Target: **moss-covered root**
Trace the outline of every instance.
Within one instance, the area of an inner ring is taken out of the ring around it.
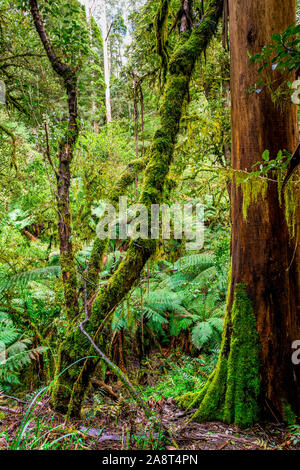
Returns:
[[[258,421],[260,412],[259,402],[260,386],[259,371],[260,367],[259,354],[259,338],[256,328],[256,322],[251,303],[246,293],[244,285],[239,284],[236,288],[234,300],[231,311],[227,313],[224,330],[221,351],[217,367],[205,386],[200,392],[183,395],[177,401],[182,408],[190,408],[200,406],[193,417],[199,421],[219,420],[242,427],[246,427]]]

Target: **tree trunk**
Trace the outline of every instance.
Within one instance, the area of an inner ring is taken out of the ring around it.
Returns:
[[[108,123],[112,122],[111,102],[110,91],[110,69],[108,51],[108,37],[107,22],[106,11],[105,0],[100,0],[101,16],[101,27],[103,42],[103,46],[104,68],[104,76],[106,88],[105,93],[106,117],[107,124]]]
[[[58,224],[60,243],[60,262],[62,274],[66,312],[70,320],[74,319],[78,314],[77,276],[72,243],[71,230],[71,223],[69,193],[71,178],[70,167],[73,156],[73,150],[78,137],[79,131],[77,121],[77,77],[75,72],[58,58],[53,48],[44,26],[39,10],[37,0],[30,0],[30,8],[35,27],[54,71],[63,79],[64,87],[68,98],[68,128],[65,136],[61,141],[59,145],[59,167],[57,172],[53,167],[55,172],[57,181],[57,198]]]
[[[190,34],[186,33],[176,48],[169,64],[169,71],[160,111],[161,125],[155,134],[149,154],[149,163],[145,172],[143,188],[138,202],[150,209],[151,205],[160,203],[163,195],[164,185],[173,156],[174,147],[178,133],[183,105],[187,95],[190,81],[196,62],[200,55],[206,48],[215,33],[219,20],[222,14],[223,0],[210,0],[207,7],[207,11],[200,24]],[[99,332],[114,309],[125,297],[139,277],[148,259],[156,252],[156,240],[139,239],[131,241],[125,258],[106,285],[101,288],[94,302],[91,314],[86,329],[89,335],[93,337],[97,346],[100,350],[103,345],[103,335]],[[64,412],[68,410],[71,415],[80,415],[82,401],[89,387],[91,377],[99,360],[91,359],[87,360],[83,367],[81,363],[74,362],[87,355],[89,349],[89,342],[77,327],[61,346],[59,353],[60,359],[60,371],[74,363],[57,381],[52,397],[53,407],[58,411]]]
[[[59,168],[57,174],[57,194],[58,216],[58,221],[60,244],[60,262],[61,266],[64,290],[65,304],[68,316],[71,320],[78,315],[77,275],[74,257],[72,239],[70,205],[69,194],[70,190],[71,178],[70,166],[73,158],[73,149],[78,136],[77,115],[77,81],[75,77],[65,78],[65,87],[68,95],[69,117],[68,131],[66,136],[60,144],[59,159]]]
[[[288,421],[300,413],[300,368],[292,364],[292,342],[300,338],[299,283],[299,262],[294,254],[297,236],[291,240],[285,215],[284,204],[280,205],[277,182],[268,181],[265,193],[260,193],[256,202],[251,200],[245,220],[243,213],[243,199],[250,196],[233,181],[231,194],[232,212],[232,256],[231,279],[220,358],[216,369],[201,393],[184,395],[179,401],[183,405],[194,406],[200,404],[196,417],[201,420],[220,419],[243,427],[253,424],[263,417]],[[278,151],[285,149],[292,153],[297,144],[297,110],[290,100],[274,103],[267,88],[260,93],[248,93],[249,88],[258,82],[257,65],[251,65],[248,54],[260,53],[263,46],[272,42],[272,34],[283,32],[295,19],[295,0],[286,0],[278,4],[277,0],[254,1],[242,0],[229,0],[231,67],[232,130],[232,165],[234,170],[250,170],[255,163],[262,160],[262,153],[268,148],[271,158],[276,158]],[[283,76],[279,73],[270,71],[273,80],[288,80],[293,81],[293,77]]]
[[[134,126],[135,146],[135,155],[137,159],[139,152],[139,120],[138,101],[139,81],[137,77],[134,74],[132,87],[133,89],[133,104],[134,122]]]

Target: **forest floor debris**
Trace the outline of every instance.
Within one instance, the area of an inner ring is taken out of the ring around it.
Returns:
[[[43,397],[42,406],[37,407],[34,412],[19,445],[20,449],[76,449],[105,450],[150,449],[161,450],[171,448],[157,429],[154,431],[153,425],[144,415],[136,404],[128,403],[120,409],[107,396],[104,405],[97,410],[88,405],[85,411],[85,418],[81,420],[72,420],[66,423],[64,417],[53,413],[50,407],[48,397]],[[203,423],[190,422],[192,411],[185,412],[177,408],[172,399],[168,398],[149,403],[154,411],[158,412],[164,425],[170,430],[179,449],[190,450],[273,450],[277,449],[291,450],[300,449],[300,443],[293,436],[290,429],[281,424],[274,424],[258,425],[245,430],[219,422]],[[0,450],[9,450],[20,428],[27,406],[19,403],[17,407],[10,404],[0,416]]]

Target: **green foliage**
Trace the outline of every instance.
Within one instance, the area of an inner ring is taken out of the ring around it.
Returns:
[[[267,87],[274,102],[280,106],[280,102],[286,98],[290,99],[290,96],[293,92],[291,83],[274,78],[272,73],[277,70],[283,73],[295,71],[299,70],[300,64],[300,24],[292,24],[281,34],[275,32],[272,36],[273,43],[263,47],[261,52],[253,56],[249,55],[251,63],[259,65],[258,71],[263,77],[248,91],[252,92],[261,93],[263,87]]]
[[[4,389],[8,389],[12,386],[19,385],[20,381],[19,377],[23,368],[31,363],[31,361],[36,359],[38,355],[43,353],[45,349],[41,347],[33,348],[29,349],[29,347],[32,343],[32,339],[24,336],[20,332],[13,324],[8,315],[4,314],[0,312],[0,340],[1,350],[0,373],[0,382],[3,388]],[[4,344],[5,348],[1,348]]]
[[[35,281],[40,281],[44,279],[58,278],[60,274],[60,266],[49,266],[21,273],[16,274],[8,277],[0,281],[0,294],[7,291],[11,289],[24,289],[30,282]]]
[[[251,172],[251,176],[259,176],[268,177],[269,173],[275,170],[277,171],[283,171],[287,169],[290,163],[291,155],[286,151],[279,151],[275,159],[271,158],[269,150],[265,150],[262,156],[262,161],[256,163],[253,167],[253,171],[258,165],[260,170]],[[247,178],[244,179],[247,181]]]
[[[26,428],[17,445],[10,435],[6,432],[1,433],[0,436],[6,439],[9,445],[9,450],[74,450],[80,448],[87,448],[87,445],[91,446],[96,443],[97,439],[90,438],[88,431],[81,431],[69,428],[62,423],[57,425],[54,420],[54,414],[49,422],[46,417],[30,416],[29,417]],[[31,428],[27,429],[29,424]]]
[[[293,444],[296,445],[300,442],[300,425],[292,425],[294,426],[290,426],[290,433],[291,439]]]
[[[300,24],[291,24],[282,34],[274,33],[272,37],[274,43],[272,44],[264,46],[260,54],[259,53],[250,58],[252,63],[258,63],[261,67],[257,70],[260,72],[271,64],[274,71],[277,67],[281,72],[288,71],[298,70],[300,66]]]
[[[199,350],[216,346],[220,342],[223,323],[224,305],[218,291],[214,292],[214,286],[219,280],[214,258],[211,254],[205,253],[185,256],[181,258],[172,265],[164,263],[164,270],[159,269],[158,265],[154,266],[150,279],[145,280],[143,287],[136,288],[130,295],[130,300],[116,311],[113,328],[117,330],[123,328],[137,331],[141,316],[143,316],[147,326],[157,334],[162,336],[162,341],[167,341],[171,337],[177,337],[182,331],[190,330],[193,345]],[[221,270],[226,272],[226,264]],[[210,292],[207,291],[210,285]]]
[[[145,400],[159,400],[163,398],[176,398],[187,392],[191,392],[195,390],[199,390],[205,385],[207,378],[213,371],[217,361],[218,353],[218,349],[212,349],[211,354],[195,358],[188,357],[183,355],[179,356],[178,352],[173,353],[159,365],[159,363],[156,368],[159,374],[162,368],[164,372],[158,376],[154,376],[155,384],[151,386],[144,387],[143,392],[143,396]],[[145,359],[140,372],[141,377],[144,374],[151,375],[151,369]],[[156,364],[154,358],[152,363]]]

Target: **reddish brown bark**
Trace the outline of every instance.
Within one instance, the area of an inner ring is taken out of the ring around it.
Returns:
[[[240,188],[233,185],[231,194],[232,206],[232,268],[230,309],[237,284],[245,284],[248,295],[252,302],[261,344],[261,382],[264,406],[279,418],[284,418],[283,401],[290,404],[295,412],[300,414],[300,366],[293,366],[291,359],[293,340],[300,339],[299,272],[299,250],[292,263],[295,247],[296,239],[290,239],[283,206],[279,203],[277,184],[269,182],[266,196],[255,204],[250,205],[247,215],[247,221],[243,220],[242,209],[243,195]],[[297,107],[288,100],[281,102],[281,106],[272,102],[270,93],[266,87],[261,93],[248,93],[249,88],[259,81],[256,65],[250,65],[248,52],[252,55],[261,52],[263,46],[272,42],[272,34],[284,31],[295,19],[295,0],[286,0],[279,3],[275,0],[252,0],[229,0],[231,68],[232,126],[232,165],[235,170],[250,170],[255,163],[262,160],[263,152],[268,149],[272,158],[276,158],[278,151],[285,149],[292,153],[296,148],[298,140],[297,117]],[[293,82],[293,77],[282,76],[278,71],[271,72],[272,79],[282,81],[288,78]]]

